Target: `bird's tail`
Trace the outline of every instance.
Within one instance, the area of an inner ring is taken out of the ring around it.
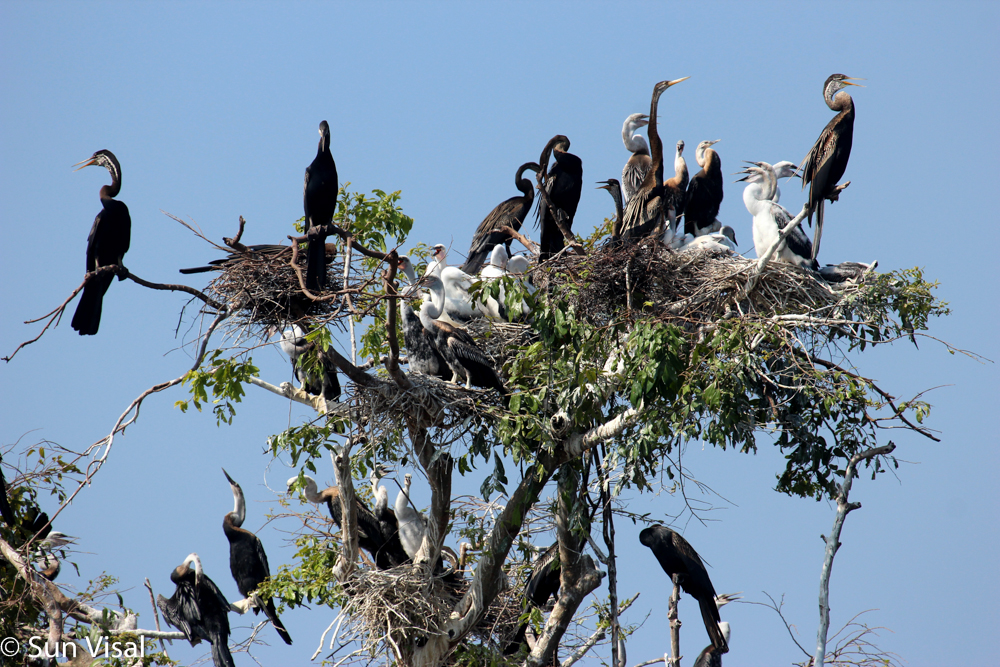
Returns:
[[[327,276],[325,238],[317,236],[308,242],[307,266],[307,273],[306,284],[307,288],[311,290],[324,288],[326,286]]]
[[[84,289],[71,323],[72,328],[82,335],[94,335],[98,333],[102,311],[103,297],[113,281],[113,274],[107,274],[93,279],[85,285]]]
[[[812,248],[812,259],[815,260],[817,258],[819,250],[823,226],[824,214],[824,200],[820,199],[816,208],[816,225],[814,233],[814,238]]]
[[[264,607],[265,614],[274,626],[281,639],[288,645],[292,645],[292,639],[277,615],[273,599],[268,599]]]
[[[708,634],[714,647],[723,653],[728,652],[728,645],[719,624],[720,617],[719,616],[718,608],[713,598],[703,600],[699,600],[699,604],[704,623]]]
[[[226,640],[219,636],[212,644],[212,656],[215,667],[235,667],[235,665]]]

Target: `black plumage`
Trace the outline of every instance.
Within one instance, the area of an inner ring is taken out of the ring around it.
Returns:
[[[606,181],[601,181],[602,185],[599,185],[597,189],[605,189],[612,196],[615,206],[615,217],[612,224],[612,239],[618,239],[620,236],[624,211],[621,186],[618,180],[614,179],[609,179]]]
[[[841,90],[846,86],[860,86],[843,74],[832,74],[824,84],[823,93],[825,102],[830,109],[839,113],[830,120],[801,164],[803,186],[810,184],[808,202],[808,220],[811,226],[813,213],[816,213],[816,225],[812,247],[812,259],[816,258],[819,250],[824,219],[824,203],[826,199],[836,200],[839,195],[838,183],[845,173],[852,149],[855,109],[852,97]]]
[[[225,257],[209,261],[208,265],[196,267],[179,269],[180,274],[194,274],[212,271],[219,271],[226,270],[231,265],[251,256],[264,256],[275,259],[287,260],[291,255],[291,247],[286,245],[267,244],[246,245],[246,252],[231,252]],[[339,251],[336,244],[327,243],[325,247],[327,261]]]
[[[542,171],[546,174],[544,187],[551,204],[566,214],[565,226],[570,231],[579,202],[582,190],[582,162],[579,157],[567,152],[570,146],[570,141],[565,135],[555,135],[546,145],[542,152],[538,163]],[[540,237],[540,250],[539,261],[544,261],[564,248],[564,238],[549,208],[539,203]],[[555,165],[548,171],[549,156],[555,157]]]
[[[710,147],[720,140],[700,142],[696,152],[696,160],[701,169],[689,182],[684,207],[684,232],[696,237],[715,231],[715,224],[724,194],[723,177],[720,158],[715,150]]]
[[[538,163],[528,162],[519,167],[515,176],[515,186],[524,194],[512,197],[497,205],[479,225],[473,237],[466,262],[461,266],[461,270],[471,275],[477,274],[487,260],[496,244],[504,243],[509,256],[512,238],[500,229],[506,225],[518,232],[534,200],[534,185],[527,179],[522,177],[526,169],[538,173],[541,169]]]
[[[685,77],[674,81],[662,81],[655,84],[652,94],[647,132],[651,157],[651,164],[640,187],[628,201],[625,209],[621,232],[621,239],[637,239],[660,233],[665,229],[665,217],[666,213],[663,194],[664,175],[662,141],[659,135],[657,117],[659,97],[670,87],[689,78]]]
[[[674,165],[675,175],[664,181],[665,208],[674,210],[675,219],[680,217],[684,213],[687,194],[687,188],[689,184],[689,176],[687,166],[682,154],[686,144],[683,140],[679,140],[676,145],[676,151]]]
[[[239,591],[246,598],[253,596],[255,603],[254,613],[258,614],[262,608],[284,642],[291,645],[292,640],[277,614],[272,597],[263,598],[253,593],[270,575],[267,557],[261,542],[256,535],[241,527],[245,518],[245,501],[241,487],[223,470],[233,492],[235,503],[234,511],[225,515],[223,523],[223,530],[230,544],[230,569]]]
[[[310,229],[330,224],[336,211],[339,188],[338,173],[330,149],[330,127],[325,119],[319,126],[320,139],[316,156],[305,172],[304,197],[305,229],[310,238],[308,244],[306,287],[310,290],[323,289],[326,285],[327,279],[325,241],[325,235],[314,233],[310,235]]]
[[[664,571],[687,593],[698,601],[704,624],[714,647],[724,653],[729,649],[719,625],[721,619],[715,599],[716,595],[715,590],[700,557],[690,544],[680,534],[661,525],[656,525],[640,531],[640,542],[650,548]]]
[[[534,560],[532,571],[525,585],[523,599],[524,605],[542,609],[551,597],[557,595],[560,587],[561,579],[561,570],[559,558],[559,546],[557,541]],[[525,636],[528,624],[522,623],[511,641],[505,646],[503,651],[505,655],[511,655],[517,652],[519,648],[525,641]]]
[[[112,152],[103,149],[94,153],[92,157],[80,164],[77,170],[90,166],[103,166],[109,171],[113,183],[101,187],[99,195],[103,209],[97,214],[88,237],[86,259],[86,272],[91,272],[103,266],[121,265],[125,254],[130,246],[131,219],[127,206],[114,198],[119,194],[121,187],[121,166]],[[102,312],[103,298],[113,280],[114,275],[103,275],[86,283],[71,324],[80,335],[93,335],[98,332]]]
[[[214,582],[203,574],[200,561],[196,554],[191,554],[169,575],[176,588],[175,593],[168,599],[158,595],[157,605],[168,623],[182,632],[193,647],[205,639],[212,645],[212,656],[215,667],[235,667],[228,645],[230,630],[228,618],[229,604]]]
[[[2,471],[2,456],[0,456],[0,514],[9,527],[14,528],[17,522],[16,517],[9,503],[7,484]]]

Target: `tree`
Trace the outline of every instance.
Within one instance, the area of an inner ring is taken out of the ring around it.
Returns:
[[[918,269],[879,274],[872,267],[850,282],[831,286],[807,270],[761,259],[675,252],[650,239],[627,246],[600,245],[608,221],[583,241],[564,228],[565,244],[576,249],[530,271],[535,292],[514,277],[472,287],[476,297],[505,298],[508,312],[518,312],[522,300],[531,310],[530,321],[507,323],[474,322],[468,329],[503,372],[510,395],[506,408],[498,395],[403,371],[398,316],[397,260],[413,224],[397,206],[398,193],[350,194],[344,189],[334,222],[322,231],[340,240],[328,292],[315,294],[306,289],[298,243],[277,254],[241,245],[242,230],[222,248],[231,253],[205,292],[181,285],[156,285],[113,265],[88,274],[117,271],[147,288],[182,290],[203,302],[205,323],[192,370],[143,393],[117,421],[70,498],[93,479],[110,452],[115,434],[138,417],[137,408],[147,396],[184,382],[192,395],[179,408],[211,406],[221,424],[233,421],[247,383],[313,407],[318,419],[273,435],[271,449],[311,472],[329,452],[337,465],[342,525],[338,531],[302,533],[298,562],[280,567],[263,591],[293,605],[316,602],[341,611],[334,632],[355,642],[358,660],[382,654],[405,665],[497,664],[504,660],[532,665],[552,664],[560,649],[577,659],[609,632],[613,664],[618,666],[621,629],[615,579],[614,516],[650,521],[615,502],[622,490],[654,491],[662,473],[671,481],[686,474],[671,455],[687,440],[753,453],[761,437],[771,437],[788,462],[778,476],[778,492],[811,498],[838,498],[848,473],[863,462],[874,476],[894,464],[890,448],[878,449],[881,429],[902,427],[933,437],[921,424],[930,407],[918,397],[902,402],[854,370],[849,356],[926,330],[930,316],[947,314]],[[412,564],[384,571],[363,563],[360,547],[354,475],[366,476],[376,463],[411,463],[425,476],[432,492],[424,540]],[[294,321],[311,331],[307,368],[331,359],[349,382],[337,404],[261,378],[246,350],[212,346],[218,330],[259,340]],[[530,540],[533,525],[553,528],[558,551],[559,591],[551,612],[522,607],[521,583],[529,561],[514,557],[540,550]],[[481,499],[456,499],[451,492],[454,471],[482,475]],[[59,606],[43,606],[34,620],[13,619],[22,626],[48,622],[52,642],[62,633]],[[598,605],[597,618],[581,624],[581,604],[609,578],[609,601]],[[525,620],[538,626],[526,654],[502,655]],[[37,580],[17,559],[17,543],[5,541],[4,556],[16,569],[7,579]],[[450,533],[468,543],[450,567],[439,565]],[[338,351],[331,328],[346,333],[352,357]],[[77,292],[48,316],[48,328]],[[604,535],[603,549],[591,535],[596,525]],[[557,483],[554,498],[543,496],[551,480]]]

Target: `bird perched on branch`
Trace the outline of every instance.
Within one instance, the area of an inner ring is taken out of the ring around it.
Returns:
[[[542,152],[538,163],[544,178],[545,188],[550,203],[565,214],[564,224],[567,230],[571,231],[573,221],[579,202],[582,190],[582,162],[579,157],[568,152],[571,142],[565,135],[555,135],[546,145]],[[544,261],[564,248],[564,237],[556,222],[553,212],[540,201],[538,216],[540,224],[540,250],[539,261]],[[549,156],[555,157],[555,165],[548,171]]]
[[[316,156],[305,172],[304,191],[304,200],[305,228],[308,236],[311,229],[330,224],[336,211],[339,189],[338,173],[330,149],[331,132],[327,121],[323,120],[319,126],[320,139]],[[325,234],[311,234],[308,244],[306,288],[310,290],[323,289],[326,284]]]
[[[112,151],[102,149],[94,153],[89,159],[79,163],[76,170],[89,166],[104,166],[111,175],[112,183],[101,187],[99,193],[102,209],[97,215],[88,237],[86,259],[86,272],[92,272],[101,267],[113,265],[122,266],[123,258],[130,246],[131,219],[127,206],[122,202],[114,199],[120,192],[122,181],[121,166]],[[102,313],[103,298],[113,280],[113,275],[102,275],[87,282],[70,325],[81,335],[93,335],[98,332]]]
[[[215,667],[235,667],[228,645],[230,630],[228,614],[231,607],[215,583],[203,573],[201,561],[196,553],[192,553],[169,575],[176,588],[175,593],[168,599],[158,594],[157,604],[167,622],[183,633],[193,647],[205,639],[212,645],[212,656]]]
[[[818,254],[824,221],[824,200],[829,199],[834,202],[839,196],[838,183],[845,173],[852,149],[855,109],[852,97],[842,89],[848,86],[862,86],[853,82],[854,78],[841,74],[833,74],[825,81],[823,89],[824,101],[831,110],[838,112],[836,116],[830,120],[801,164],[803,187],[810,185],[809,195],[807,203],[809,211],[808,220],[811,226],[814,211],[816,219],[811,259],[815,259]]]
[[[230,544],[230,566],[232,575],[237,584],[240,594],[254,602],[254,610],[255,616],[262,608],[284,643],[291,645],[292,639],[279,618],[272,597],[262,598],[254,592],[270,575],[267,557],[260,540],[256,535],[242,528],[245,517],[245,500],[241,487],[222,469],[231,487],[235,504],[233,512],[225,514],[223,525],[224,532]]]
[[[497,205],[479,225],[473,237],[466,262],[460,267],[462,271],[471,275],[477,274],[495,246],[503,243],[509,256],[512,239],[506,232],[501,231],[501,227],[508,226],[515,231],[519,231],[527,214],[530,210],[534,200],[534,187],[531,181],[522,177],[525,171],[539,172],[541,168],[536,162],[523,163],[517,170],[515,177],[515,186],[524,194],[512,197]]]
[[[687,593],[698,601],[705,627],[714,647],[723,653],[728,652],[728,645],[719,624],[721,620],[716,602],[715,590],[700,557],[690,544],[680,535],[661,524],[647,528],[640,532],[640,542],[650,548],[664,571]]]
[[[397,264],[409,281],[410,287],[400,301],[401,325],[404,337],[404,343],[407,353],[407,361],[410,371],[435,376],[447,382],[453,375],[445,360],[437,349],[430,332],[423,325],[406,297],[412,295],[417,288],[415,272],[409,256],[400,256]]]
[[[279,344],[284,352],[290,358],[295,376],[299,380],[301,389],[309,394],[317,396],[322,395],[327,402],[338,401],[341,395],[341,388],[337,372],[337,367],[333,360],[321,350],[317,348],[318,361],[321,372],[307,364],[305,356],[315,344],[306,338],[307,334],[299,324],[294,324],[284,331]]]

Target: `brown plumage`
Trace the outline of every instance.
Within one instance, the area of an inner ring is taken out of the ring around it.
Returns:
[[[674,163],[675,175],[664,182],[664,189],[665,205],[667,209],[673,211],[674,219],[670,223],[675,224],[676,218],[683,214],[687,188],[689,181],[688,169],[683,154],[685,144],[683,140],[679,140],[676,145],[676,153]]]
[[[677,80],[657,82],[652,93],[647,131],[651,157],[651,168],[647,171],[641,186],[627,202],[621,232],[622,239],[637,239],[663,231],[663,222],[665,213],[663,195],[663,177],[662,142],[658,134],[657,119],[658,101],[663,92],[672,86],[690,77],[685,77]]]
[[[811,226],[814,211],[816,215],[816,224],[812,249],[812,260],[818,256],[824,219],[824,199],[836,200],[839,194],[838,183],[845,173],[852,147],[855,109],[852,97],[845,92],[839,92],[846,86],[862,86],[851,82],[852,78],[842,74],[832,74],[824,83],[824,100],[830,109],[839,112],[830,120],[801,164],[803,187],[807,184],[811,185],[807,204],[809,209],[808,220]]]
[[[720,140],[701,141],[696,151],[696,163],[703,168],[689,181],[684,208],[685,223],[684,228],[685,233],[696,237],[716,231],[715,223],[724,194],[723,176],[720,157],[711,147]]]
[[[505,244],[509,256],[512,239],[500,229],[506,225],[519,232],[524,220],[534,201],[534,187],[530,180],[521,177],[527,169],[536,173],[542,169],[537,163],[529,162],[521,165],[515,174],[515,186],[524,194],[512,197],[497,205],[480,224],[473,237],[466,262],[461,266],[461,270],[471,275],[477,274],[484,264],[495,246],[501,243]]]

